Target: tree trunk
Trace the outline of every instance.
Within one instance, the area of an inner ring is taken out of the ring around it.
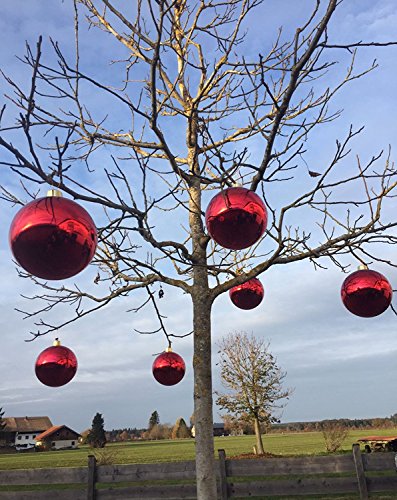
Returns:
[[[258,455],[262,455],[265,453],[264,450],[261,433],[261,429],[259,419],[256,417],[254,417],[254,427],[256,439],[256,451]]]
[[[190,197],[190,207],[189,221],[191,230],[194,262],[193,271],[193,285],[191,294],[193,306],[194,352],[193,360],[194,378],[194,408],[195,428],[197,500],[215,500],[217,496],[217,490],[213,435],[212,369],[211,364],[211,309],[213,300],[209,288],[206,249],[208,240],[205,235],[201,217],[201,187],[198,179],[190,187],[189,193]]]
[[[194,356],[193,360],[194,374],[194,403],[196,454],[197,500],[212,500],[217,498],[213,434],[213,412],[212,389],[211,358],[211,303],[206,296],[193,298],[194,324]]]

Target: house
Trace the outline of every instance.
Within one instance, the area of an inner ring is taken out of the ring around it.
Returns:
[[[213,436],[226,436],[230,434],[228,431],[226,431],[223,423],[213,423]],[[195,437],[195,427],[193,424],[191,431],[192,438],[193,437]]]
[[[53,426],[37,436],[35,437],[36,443],[36,447],[40,449],[47,450],[73,449],[77,448],[80,436],[81,435],[65,425],[60,425],[58,426]]]
[[[229,431],[225,431],[224,423],[214,423],[213,426],[213,435],[216,436],[224,436],[229,435]]]
[[[3,422],[6,424],[2,432],[3,436],[3,444],[10,446],[15,446],[16,450],[20,451],[35,448],[36,442],[35,438],[43,432],[52,427],[52,421],[46,416],[30,417],[26,416],[24,417],[7,417],[3,418]]]

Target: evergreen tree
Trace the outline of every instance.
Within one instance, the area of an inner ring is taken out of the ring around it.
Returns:
[[[152,430],[154,426],[159,424],[160,422],[159,415],[157,411],[153,411],[151,415],[149,420],[148,429],[150,431]]]
[[[4,413],[4,411],[2,407],[0,407],[0,432],[3,431],[6,426],[6,422],[4,418],[3,419]]]
[[[3,419],[4,412],[2,407],[0,407],[0,439],[1,441],[5,441],[5,432],[6,422],[4,418]]]
[[[93,419],[92,427],[87,437],[87,442],[91,447],[96,448],[103,448],[106,443],[106,439],[104,427],[104,420],[102,414],[96,413]]]

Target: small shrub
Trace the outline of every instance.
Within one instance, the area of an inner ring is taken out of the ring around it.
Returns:
[[[95,450],[94,455],[96,459],[97,465],[113,465],[117,463],[118,454],[115,449],[109,448],[102,448],[102,449]]]
[[[344,440],[348,437],[349,432],[347,428],[340,425],[340,424],[329,422],[323,425],[322,431],[323,439],[324,437],[326,451],[332,453],[340,449]]]

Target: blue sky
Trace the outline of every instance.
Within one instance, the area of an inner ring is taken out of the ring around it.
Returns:
[[[133,296],[117,301],[95,314],[65,328],[59,335],[63,343],[73,349],[79,360],[79,370],[74,380],[64,388],[54,389],[40,385],[34,374],[34,362],[39,352],[51,344],[53,337],[47,336],[32,342],[24,342],[32,325],[13,309],[32,307],[20,295],[38,293],[33,284],[18,278],[7,242],[8,227],[17,209],[2,202],[1,207],[0,238],[0,326],[3,354],[0,369],[0,404],[9,416],[48,415],[55,424],[65,423],[80,431],[89,426],[96,411],[104,415],[106,428],[145,426],[152,411],[157,410],[162,422],[174,422],[180,415],[188,420],[193,411],[192,338],[179,339],[173,348],[184,357],[187,367],[185,379],[176,387],[164,387],[155,382],[151,373],[152,356],[166,347],[163,335],[143,336],[134,333],[134,329],[144,330],[154,327],[151,310],[136,314],[126,312],[139,303],[138,297]],[[316,272],[309,263],[299,263],[269,270],[261,279],[265,289],[265,299],[255,311],[242,311],[232,307],[227,294],[218,298],[213,309],[213,344],[229,331],[244,330],[269,340],[280,365],[288,374],[286,382],[295,391],[282,416],[282,421],[388,416],[397,411],[392,396],[397,376],[395,317],[390,309],[378,318],[364,319],[352,316],[343,307],[340,300],[340,287],[345,277],[336,267]],[[395,143],[397,102],[395,91],[397,48],[363,50],[358,60],[359,67],[377,58],[381,68],[339,93],[332,106],[345,109],[342,118],[328,127],[320,128],[312,138],[306,159],[312,169],[321,171],[323,158],[330,154],[337,138],[343,137],[351,123],[358,127],[365,124],[365,132],[354,143],[353,160],[356,153],[365,159]],[[14,56],[24,54],[25,39],[34,44],[39,34],[44,36],[44,53],[49,53],[48,35],[57,40],[67,53],[73,53],[73,16],[70,2],[57,0],[7,0],[2,4],[0,65],[4,72],[22,82],[29,82],[30,74]],[[330,33],[337,41],[355,41],[367,39],[382,41],[393,39],[397,17],[394,0],[363,1],[350,0],[342,5],[330,28]],[[250,49],[255,53],[272,40],[279,25],[285,25],[285,33],[291,32],[305,11],[293,0],[264,2],[261,16],[249,25]],[[161,304],[170,332],[185,333],[191,329],[191,314],[189,298],[166,288],[166,296]],[[111,81],[113,68],[100,61],[107,49],[106,37],[97,37],[92,30],[84,46],[82,62],[87,73],[99,72]],[[2,184],[18,190],[18,179],[8,175],[3,169],[0,173]],[[397,271],[377,264],[376,269],[384,273],[396,289]],[[81,283],[92,281],[97,271],[91,266],[78,277]],[[334,53],[342,71],[347,63],[345,53]],[[214,346],[214,388],[220,387]],[[96,94],[87,96],[90,104],[102,110],[104,102],[96,102]],[[381,251],[395,262],[393,247]],[[0,88],[4,94],[6,87],[2,80]],[[215,420],[221,419],[216,409]],[[352,270],[357,264],[351,260]]]

